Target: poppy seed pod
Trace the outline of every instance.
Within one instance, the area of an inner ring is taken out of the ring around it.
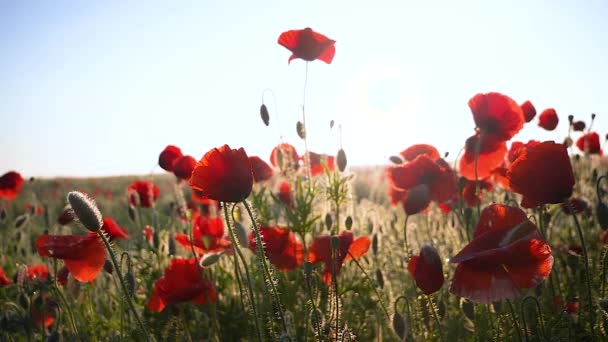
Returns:
[[[218,262],[223,253],[210,253],[212,254],[207,254],[203,256],[201,262],[201,266],[206,267],[210,266]]]
[[[15,227],[18,228],[22,227],[29,219],[29,215],[27,214],[22,214],[17,217],[14,222]]]
[[[262,104],[260,108],[260,115],[265,126],[269,126],[269,113],[267,107],[264,105],[266,104]]]
[[[67,198],[76,216],[86,229],[93,232],[96,232],[103,226],[102,215],[94,201],[83,193],[76,191],[68,192]]]
[[[402,315],[397,312],[396,312],[393,317],[392,322],[392,327],[395,333],[399,336],[400,340],[404,341],[407,333],[407,323],[403,317],[402,316]]]
[[[345,152],[342,148],[338,151],[337,156],[337,161],[338,169],[342,172],[344,171],[347,165],[347,160]]]

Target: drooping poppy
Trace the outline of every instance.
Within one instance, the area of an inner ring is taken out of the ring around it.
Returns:
[[[408,264],[408,271],[415,280],[417,286],[424,294],[429,295],[438,291],[443,286],[444,278],[442,262],[436,249],[430,245],[427,244],[422,246],[419,256],[412,256]]]
[[[244,148],[232,149],[227,145],[223,145],[222,147],[213,149],[207,152],[196,165],[192,173],[190,184],[193,189],[200,192],[202,195],[211,199],[223,202],[240,202],[246,199],[252,191],[253,179],[253,174],[250,162]]]
[[[289,64],[293,59],[300,58],[307,61],[313,61],[318,59],[328,64],[331,63],[335,54],[335,41],[321,34],[314,31],[310,28],[306,28],[301,30],[292,30],[284,32],[278,37],[278,43],[293,52],[288,61]]]
[[[103,223],[102,228],[107,234],[111,240],[124,239],[130,238],[128,232],[122,227],[118,226],[118,225],[113,218],[107,216],[103,218]]]
[[[0,268],[0,287],[5,286],[12,284],[12,281],[6,276],[5,272],[1,266]]]
[[[362,256],[368,251],[371,241],[368,237],[364,236],[354,239],[353,233],[349,231],[342,231],[338,236],[334,236],[339,240],[339,245],[336,251],[336,267],[335,274],[339,275],[344,260],[356,259]],[[321,262],[324,263],[324,269],[322,273],[322,280],[329,285],[332,281],[332,251],[331,242],[332,236],[316,236],[308,251],[307,261],[313,263]]]
[[[472,112],[475,123],[477,127],[483,135],[493,135],[497,140],[508,141],[523,128],[524,120],[524,114],[521,107],[511,98],[502,94],[496,92],[484,93],[477,94],[469,100],[468,104]]]
[[[278,167],[282,170],[289,169],[297,169],[299,166],[298,162],[300,158],[294,146],[290,144],[286,143],[282,143],[273,148],[270,157],[270,162],[274,167]]]
[[[603,152],[600,145],[600,140],[599,135],[595,132],[590,132],[577,139],[576,144],[579,150],[585,153],[592,154],[598,154],[602,156]]]
[[[505,156],[507,152],[506,143],[493,135],[486,134],[482,135],[477,133],[466,140],[464,153],[459,162],[459,171],[464,177],[470,180],[481,179],[487,178],[491,175],[493,170],[499,167],[503,164]],[[477,156],[477,162],[475,161],[477,152],[479,152]],[[477,173],[474,171],[477,166]]]
[[[290,230],[286,228],[276,227],[260,227],[260,232],[264,246],[265,253],[270,262],[280,270],[285,271],[293,270],[301,264],[303,260],[303,248],[302,244],[294,233]],[[249,238],[249,248],[255,253],[257,253],[257,246],[254,233],[250,231]]]
[[[173,169],[175,176],[179,179],[185,180],[189,180],[191,176],[193,170],[196,164],[196,160],[191,156],[187,155],[179,158],[174,162]]]
[[[250,156],[249,159],[252,169],[254,181],[257,183],[265,181],[270,179],[273,175],[273,171],[271,167],[264,161],[260,157],[256,156]]]
[[[128,196],[130,204],[136,206],[138,205],[142,207],[149,208],[153,207],[155,202],[159,195],[160,191],[156,185],[147,181],[137,180],[128,186],[127,191]]]
[[[534,146],[528,147],[510,166],[507,172],[507,176],[510,185],[513,191],[523,195],[521,205],[526,208],[532,208],[542,204],[555,203],[560,203],[567,199],[571,196],[575,182],[571,163],[566,149],[562,144],[558,144],[552,141],[545,141]]]
[[[554,108],[548,108],[543,111],[539,116],[539,118],[538,125],[546,130],[551,131],[555,129],[557,127],[559,120],[558,116]]]
[[[310,168],[311,176],[316,176],[324,173],[324,166],[328,168],[329,171],[333,171],[335,168],[335,156],[329,156],[325,154],[318,154],[314,152],[309,152]]]
[[[174,163],[176,160],[182,157],[182,153],[181,149],[177,147],[172,145],[168,145],[160,154],[158,164],[159,162],[160,167],[169,172],[172,172]]]
[[[453,263],[458,263],[449,292],[476,302],[484,304],[519,297],[522,289],[533,288],[549,276],[552,267],[553,259],[549,245],[543,240],[535,225],[528,219],[524,211],[516,207],[511,207],[498,204],[494,204],[485,208],[482,212],[471,242],[449,261]]]
[[[106,250],[100,238],[95,234],[90,234],[86,235],[66,235],[62,236],[48,235],[42,235],[38,237],[35,244],[39,255],[54,258],[63,259],[66,266],[75,279],[81,282],[89,282],[94,280],[103,268],[106,258]]]
[[[531,122],[534,118],[536,115],[536,109],[532,103],[528,100],[523,103],[520,106],[523,112],[524,116],[525,122]]]
[[[153,291],[147,305],[148,309],[155,312],[162,312],[168,304],[190,301],[195,304],[205,304],[217,301],[218,295],[216,291],[215,286],[211,281],[203,279],[201,269],[194,258],[185,259],[181,258],[175,258],[170,260],[170,264],[165,270],[164,275],[155,282]]]
[[[586,127],[586,125],[584,121],[576,121],[572,123],[572,127],[573,131],[577,131],[582,132]]]
[[[9,200],[14,199],[18,195],[21,188],[23,184],[23,179],[19,172],[11,171],[6,173],[0,177],[0,198],[5,198]]]
[[[406,161],[412,161],[420,155],[427,155],[430,159],[435,160],[441,157],[438,151],[434,146],[426,144],[415,144],[400,152],[400,154],[404,159]]]

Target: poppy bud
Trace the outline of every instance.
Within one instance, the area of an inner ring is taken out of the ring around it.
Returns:
[[[136,286],[137,286],[135,278],[132,272],[127,272],[125,275],[125,281],[126,281],[129,292],[130,297],[134,297],[135,293]]]
[[[423,293],[428,295],[438,291],[443,286],[444,280],[442,262],[436,249],[430,245],[426,244],[421,248],[419,256],[412,256],[408,265],[408,270],[409,272],[415,280],[417,287],[422,290]]]
[[[112,262],[111,262],[107,259],[106,258],[104,265],[103,264],[103,269],[109,274],[113,274],[114,267],[113,266]]]
[[[568,115],[568,120],[571,125],[573,122],[574,117],[571,113],[571,115]]]
[[[594,113],[591,114],[591,118],[593,121],[596,117],[596,114]]]
[[[403,317],[397,312],[395,312],[395,313],[392,320],[392,326],[393,330],[399,337],[402,341],[404,341],[408,330],[407,323]]]
[[[500,313],[502,309],[502,302],[498,301],[497,302],[493,302],[492,305],[495,313]]]
[[[600,226],[604,231],[608,230],[608,207],[601,201],[599,201],[596,208],[596,217],[598,222]]]
[[[378,285],[382,290],[384,286],[384,280],[382,271],[379,269],[377,269],[376,272],[376,279],[378,283]]]
[[[176,251],[176,248],[175,239],[173,235],[174,234],[172,234],[169,239],[168,244],[168,254],[171,255],[175,255]]]
[[[306,137],[306,130],[303,123],[300,121],[298,121],[296,127],[297,133],[298,135],[301,139],[305,139]]]
[[[473,320],[475,315],[474,310],[474,304],[470,301],[463,298],[462,297],[460,305],[463,312],[468,319],[472,321]]]
[[[242,247],[247,248],[249,247],[249,240],[247,230],[243,224],[235,220],[234,224],[234,228],[233,230],[236,236],[236,239]]]
[[[334,120],[330,120],[330,129],[333,129],[335,123]]]
[[[128,215],[131,221],[135,223],[136,215],[135,209],[133,205],[129,204],[128,209]]]
[[[377,256],[378,250],[378,239],[377,234],[374,234],[372,238],[372,249],[374,256]]]
[[[223,253],[211,253],[203,256],[201,260],[201,266],[206,267],[210,266],[218,262]]]
[[[398,156],[392,156],[388,159],[394,164],[399,165],[403,163],[403,160]]]
[[[351,230],[353,222],[353,220],[351,216],[348,216],[345,221],[345,226],[347,230]]]
[[[29,215],[27,214],[22,214],[17,217],[14,222],[15,227],[18,228],[22,227],[29,219]]]
[[[330,230],[333,224],[333,220],[331,215],[328,212],[325,217],[325,223],[326,229]]]
[[[7,216],[7,213],[5,208],[2,208],[0,211],[0,222],[4,222]]]
[[[76,216],[86,229],[93,232],[97,232],[103,225],[101,212],[99,210],[94,201],[84,194],[77,191],[68,192],[67,198]]]
[[[266,125],[264,126],[269,126],[269,113],[265,104],[262,104],[260,108],[260,114],[264,124]]]
[[[160,245],[160,239],[158,231],[155,230],[153,233],[153,245],[154,249],[158,249]]]
[[[338,169],[342,172],[344,171],[347,165],[347,160],[345,152],[343,149],[340,149],[337,154],[337,161]]]

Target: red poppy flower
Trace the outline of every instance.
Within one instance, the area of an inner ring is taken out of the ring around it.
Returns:
[[[155,282],[153,292],[150,297],[147,307],[150,311],[161,312],[169,304],[189,301],[195,304],[205,304],[217,301],[218,295],[216,291],[215,286],[211,281],[202,279],[202,271],[196,263],[197,261],[193,258],[187,259],[175,258],[170,260],[170,265],[166,268],[163,276]]]
[[[222,219],[218,217],[212,219],[205,216],[199,216],[194,219],[193,232],[193,243],[195,251],[200,254],[205,254],[211,252],[219,252],[227,249],[232,246],[230,240],[224,237],[224,227]],[[175,238],[177,242],[190,252],[190,240],[186,234],[176,234]]]
[[[536,110],[533,104],[528,100],[523,103],[520,106],[523,112],[524,116],[525,122],[529,122],[533,120],[536,115]]]
[[[12,284],[12,281],[6,276],[5,272],[1,266],[0,268],[0,287],[5,286]]]
[[[128,186],[127,192],[130,204],[136,206],[139,204],[141,207],[152,208],[154,204],[159,195],[159,190],[157,186],[152,183],[147,181],[137,180]]]
[[[191,176],[193,170],[196,164],[196,160],[191,156],[187,155],[177,159],[173,165],[173,171],[175,175],[178,179],[189,180]]]
[[[182,157],[182,153],[181,149],[177,147],[172,145],[168,145],[159,155],[159,163],[160,167],[169,172],[172,172],[174,163],[176,160]]]
[[[333,171],[335,168],[335,156],[329,156],[325,154],[318,154],[313,152],[309,152],[310,168],[311,176],[316,176],[324,173],[324,166],[328,168],[329,171]]]
[[[321,34],[316,32],[309,28],[306,28],[302,30],[291,30],[282,33],[278,39],[278,43],[294,53],[289,58],[288,63],[290,63],[292,59],[300,58],[307,61],[312,61],[318,59],[328,64],[331,63],[335,54],[335,41]]]
[[[282,271],[288,271],[296,268],[302,263],[303,257],[303,248],[302,244],[293,232],[286,228],[274,227],[261,227],[260,230],[264,244],[265,253],[272,264]],[[255,253],[257,253],[257,246],[253,231],[249,235],[249,248]]]
[[[572,123],[572,129],[575,131],[581,131],[581,132],[585,130],[586,125],[584,121],[577,121]]]
[[[435,160],[441,157],[438,151],[434,146],[426,144],[416,144],[409,147],[399,154],[404,158],[405,161],[412,161],[420,155],[427,155],[430,159]]]
[[[472,180],[476,180],[475,167],[475,161],[477,146],[480,140],[479,153],[477,163],[477,179],[484,179],[490,177],[493,170],[499,167],[503,164],[505,156],[507,152],[506,143],[492,135],[481,135],[479,133],[468,138],[465,144],[465,151],[459,162],[460,173],[467,179]]]
[[[260,157],[256,156],[249,156],[249,160],[251,164],[253,175],[254,180],[256,183],[265,181],[270,179],[273,175],[273,171],[271,167],[264,161]]]
[[[424,294],[429,295],[438,291],[443,286],[444,278],[442,262],[436,249],[429,245],[425,245],[421,248],[419,256],[412,256],[408,264],[408,271],[414,278],[417,286]]]
[[[591,132],[582,136],[576,141],[576,145],[578,149],[585,153],[602,155],[603,153],[600,144],[600,140],[599,135],[595,132]]]
[[[10,200],[14,199],[18,195],[23,183],[23,179],[20,174],[14,171],[11,171],[6,173],[0,177],[0,198],[5,198]]]
[[[554,108],[548,108],[543,111],[539,116],[539,120],[538,125],[543,128],[549,131],[550,131],[554,130],[557,126],[559,121],[559,119],[556,112]]]
[[[368,250],[371,242],[369,238],[364,236],[354,239],[353,233],[349,231],[342,231],[337,237],[339,240],[339,245],[336,251],[336,276],[340,271],[344,260],[356,259],[364,255]],[[325,265],[322,274],[322,280],[327,284],[331,284],[332,280],[332,257],[331,240],[332,236],[316,236],[308,251],[307,260],[312,263],[323,262]]]
[[[535,146],[529,147],[510,166],[507,172],[507,177],[512,190],[523,195],[521,205],[526,208],[532,208],[542,204],[553,203],[560,203],[571,196],[575,182],[572,168],[566,148],[562,144],[558,144],[552,141],[546,141]]]
[[[48,267],[44,264],[38,264],[34,265],[26,265],[28,278],[30,280],[45,280],[49,279],[49,272],[50,274]]]
[[[287,206],[290,207],[292,206],[291,187],[290,183],[286,181],[282,181],[279,185],[279,190],[277,194],[278,199],[282,202]]]
[[[99,237],[93,234],[79,236],[75,235],[54,236],[52,235],[42,235],[36,239],[36,248],[39,255],[46,257],[52,257],[64,260],[65,265],[77,280],[81,282],[89,282],[94,280],[101,271],[106,259],[106,249]]]
[[[68,205],[67,205],[59,216],[57,220],[58,224],[62,225],[66,225],[72,223],[75,217],[75,215],[73,209]]]
[[[449,261],[458,264],[451,285],[450,292],[475,302],[487,304],[505,299],[512,299],[519,296],[522,289],[533,288],[550,275],[553,259],[549,245],[543,241],[535,225],[527,219],[525,212],[516,207],[493,204],[483,210],[473,236],[473,240]]]
[[[511,190],[507,176],[507,168],[503,166],[502,166],[492,171],[492,179],[495,184],[497,184],[504,189],[507,190],[511,191]]]
[[[299,165],[298,166],[298,161],[300,158],[294,146],[287,143],[282,143],[273,148],[270,157],[270,161],[273,166],[281,169],[285,169],[292,168],[297,169]]]
[[[497,140],[508,141],[523,127],[524,121],[524,115],[521,107],[513,100],[509,97],[499,93],[493,92],[485,94],[478,94],[471,98],[468,103],[473,115],[475,123],[481,132],[485,135],[493,135]]]
[[[222,147],[213,149],[207,152],[195,166],[190,182],[191,187],[195,190],[201,192],[203,196],[222,202],[240,202],[246,199],[251,192],[253,183],[253,174],[250,162],[245,150],[241,148],[233,150],[227,145],[223,145]]]
[[[122,227],[118,226],[114,219],[107,216],[103,218],[103,223],[102,228],[112,240],[121,239],[125,239],[129,238],[128,232]]]

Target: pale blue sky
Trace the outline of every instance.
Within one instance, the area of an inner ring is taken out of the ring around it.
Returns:
[[[272,147],[279,142],[279,126],[271,95],[265,99],[271,113],[271,127],[264,127],[258,114],[263,89],[270,88],[276,93],[282,134],[302,152],[303,144],[294,132],[302,101],[305,62],[296,59],[288,66],[290,52],[276,43],[280,32],[309,27],[337,41],[335,58],[331,66],[318,61],[310,63],[306,99],[309,145],[314,152],[335,153],[338,147],[336,133],[328,131],[331,118],[343,125],[343,144],[351,164],[384,164],[389,156],[414,143],[431,143],[455,156],[475,126],[466,101],[478,92],[500,91],[520,103],[529,98],[539,110],[554,106],[561,120],[556,132],[543,132],[533,121],[515,139],[564,139],[568,113],[587,121],[591,111],[598,114],[595,126],[601,135],[608,133],[608,21],[608,1],[234,1],[0,1],[0,145],[0,175],[13,168],[26,176],[85,176],[150,173],[162,148],[173,143],[198,159],[209,149],[227,143],[234,147],[244,146],[250,155],[259,155],[267,161]]]

